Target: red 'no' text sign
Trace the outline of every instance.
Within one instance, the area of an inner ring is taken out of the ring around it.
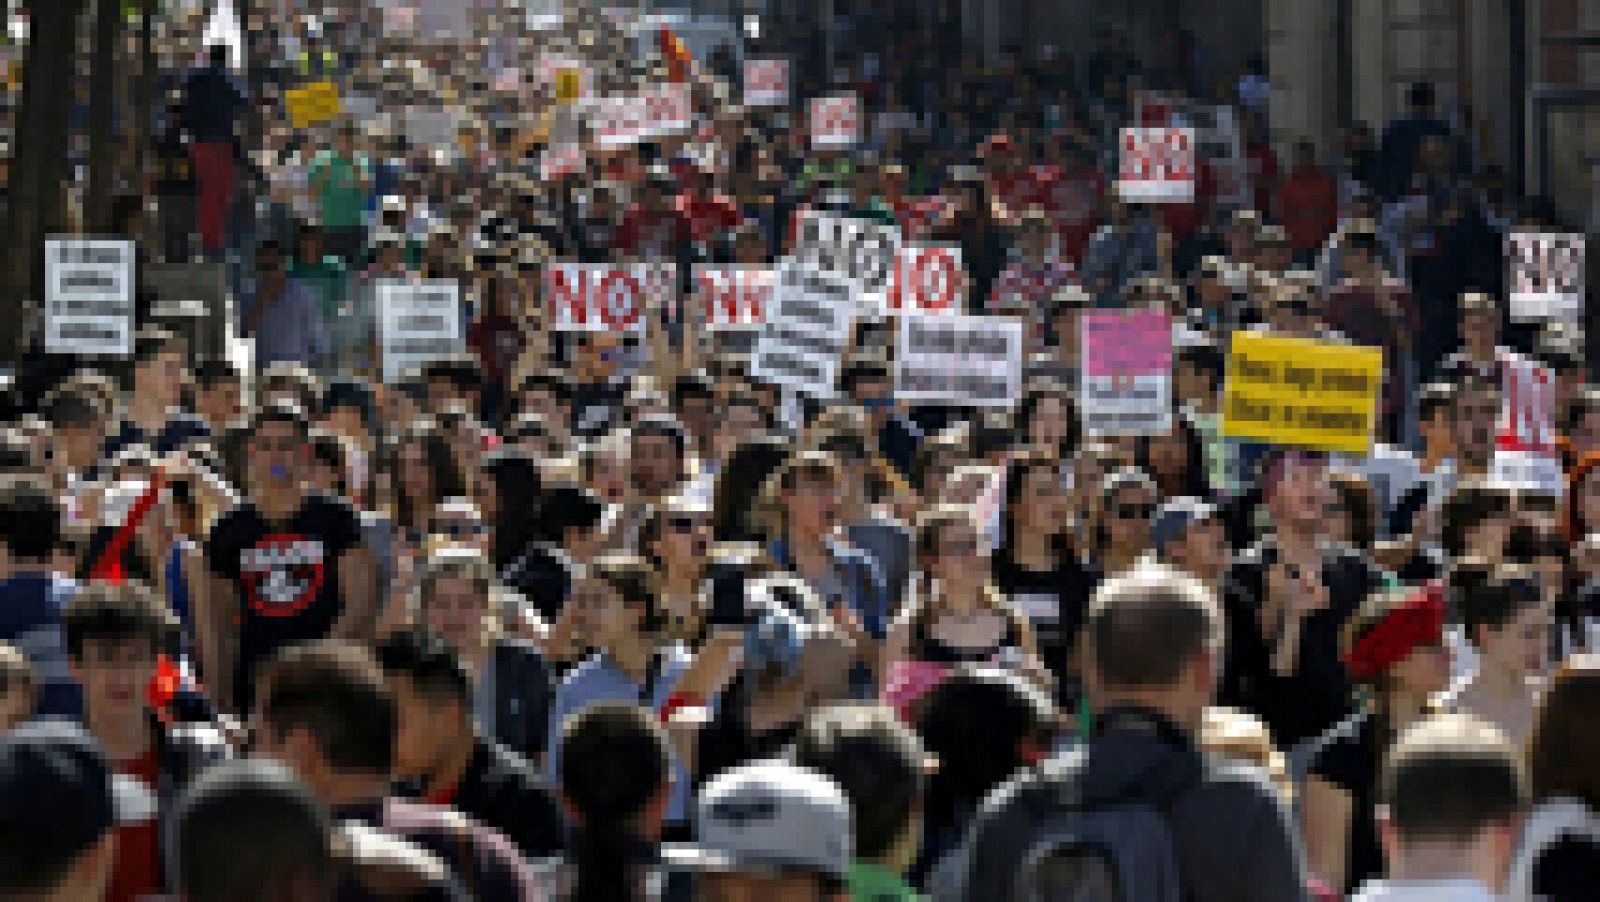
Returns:
[[[893,281],[886,295],[887,313],[914,313],[952,315],[961,313],[967,290],[967,278],[963,267],[959,245],[902,245],[897,256]]]
[[[1193,201],[1195,192],[1196,164],[1193,128],[1123,128],[1120,135],[1120,152],[1118,190],[1123,200],[1131,202],[1163,202],[1188,203]]]

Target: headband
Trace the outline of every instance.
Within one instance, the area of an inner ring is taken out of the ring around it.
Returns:
[[[1432,584],[1414,594],[1410,599],[1378,622],[1342,657],[1350,676],[1357,680],[1366,680],[1386,671],[1404,659],[1419,647],[1437,642],[1441,636],[1445,615],[1445,609],[1442,585]]]

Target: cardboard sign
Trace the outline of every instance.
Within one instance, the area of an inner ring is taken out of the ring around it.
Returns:
[[[602,148],[613,149],[631,146],[652,138],[685,131],[690,128],[693,114],[687,84],[666,84],[631,95],[599,98],[591,102],[589,114],[597,145]]]
[[[1121,129],[1118,189],[1121,199],[1130,202],[1163,202],[1190,203],[1195,198],[1196,162],[1193,129],[1182,127],[1131,127]]]
[[[772,58],[768,59],[747,59],[744,64],[744,104],[749,107],[787,106],[790,99],[790,65],[788,59]]]
[[[813,211],[803,214],[799,225],[793,259],[802,267],[847,278],[856,284],[860,303],[866,312],[882,312],[886,306],[885,295],[894,276],[901,241],[899,227],[840,215]]]
[[[1497,432],[1492,477],[1516,488],[1561,495],[1564,489],[1564,474],[1556,442],[1555,413],[1555,375],[1549,368],[1521,355],[1511,354],[1502,358],[1500,370],[1502,375],[1502,409]]]
[[[463,351],[465,346],[457,283],[445,280],[417,281],[379,280],[375,285],[378,311],[379,343],[384,381],[392,384],[414,368]]]
[[[953,315],[963,312],[969,282],[962,265],[961,250],[958,245],[901,245],[897,256],[893,280],[886,294],[887,312],[894,314],[912,312],[939,315]]]
[[[126,356],[131,355],[134,320],[135,255],[131,241],[117,240],[51,238],[45,241],[46,313],[45,350],[50,353]]]
[[[694,283],[697,295],[702,305],[703,323],[709,331],[758,327],[763,323],[764,313],[770,306],[775,284],[775,274],[773,269],[761,266],[724,266],[720,267],[697,267],[694,273]]]
[[[284,95],[294,127],[302,129],[337,118],[342,112],[338,87],[331,81],[322,81],[309,84],[303,87],[286,91]]]
[[[1553,320],[1576,324],[1582,322],[1585,290],[1586,236],[1579,234],[1513,232],[1507,235],[1507,253],[1510,270],[1508,279],[1511,319],[1518,321]]]
[[[548,146],[541,152],[540,163],[541,180],[552,181],[580,174],[585,170],[587,163],[586,156],[581,145],[577,144]]]
[[[777,271],[772,301],[757,342],[751,368],[751,377],[816,398],[828,398],[834,395],[841,358],[849,342],[856,308],[855,286],[848,278],[832,273],[809,270],[786,262]]]
[[[859,101],[855,92],[825,97],[813,98],[810,103],[809,116],[811,147],[818,149],[848,149],[854,147],[859,140],[860,126]]]
[[[1024,326],[1020,318],[956,315],[933,315],[914,313],[901,316],[895,365],[895,398],[909,402],[963,406],[1013,408],[1021,392]]]
[[[641,333],[646,329],[652,307],[669,304],[676,281],[676,267],[669,263],[617,265],[558,262],[547,266],[545,274],[545,294],[550,304],[553,328],[565,331],[620,333]]]
[[[1363,455],[1370,451],[1378,399],[1384,376],[1381,349],[1328,341],[1283,337],[1265,333],[1238,331],[1233,333],[1225,380],[1222,433],[1225,437]]]
[[[1160,435],[1172,430],[1171,372],[1172,366],[1172,327],[1166,312],[1146,310],[1083,313],[1080,318],[1081,340],[1080,410],[1085,432],[1094,435]]]

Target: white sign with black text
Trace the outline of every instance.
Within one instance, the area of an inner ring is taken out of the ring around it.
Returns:
[[[378,310],[379,343],[384,381],[390,383],[397,381],[411,369],[463,351],[465,346],[457,282],[445,280],[414,281],[380,280],[375,285]]]
[[[126,356],[131,354],[134,325],[135,256],[132,242],[123,240],[81,239],[56,239],[45,241],[46,301],[45,350],[50,353]]]
[[[802,215],[793,257],[799,266],[849,279],[856,284],[859,302],[864,313],[880,313],[887,308],[886,294],[893,279],[901,242],[899,227],[846,216],[817,212],[808,212]]]
[[[857,307],[854,282],[838,274],[807,269],[786,262],[778,269],[771,305],[758,338],[751,370],[752,377],[816,398],[833,397],[841,358],[848,344]]]
[[[915,403],[979,407],[1013,408],[1021,392],[1024,326],[1020,319],[1004,317],[916,314],[901,316],[895,367],[895,399]]]

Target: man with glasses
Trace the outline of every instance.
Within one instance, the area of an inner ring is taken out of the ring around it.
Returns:
[[[248,711],[256,666],[284,647],[327,637],[362,641],[370,636],[376,611],[372,594],[375,569],[370,551],[361,545],[359,519],[348,501],[305,492],[302,475],[308,459],[308,428],[304,415],[292,404],[277,401],[259,411],[249,432],[250,495],[212,525],[205,549],[211,575],[204,598],[195,601],[203,673],[217,704],[225,711]]]
[[[331,344],[315,291],[305,284],[287,276],[284,251],[278,242],[268,240],[257,247],[254,286],[246,294],[240,316],[243,336],[255,339],[255,364],[259,370],[277,362],[297,362],[314,369],[329,360]]]

